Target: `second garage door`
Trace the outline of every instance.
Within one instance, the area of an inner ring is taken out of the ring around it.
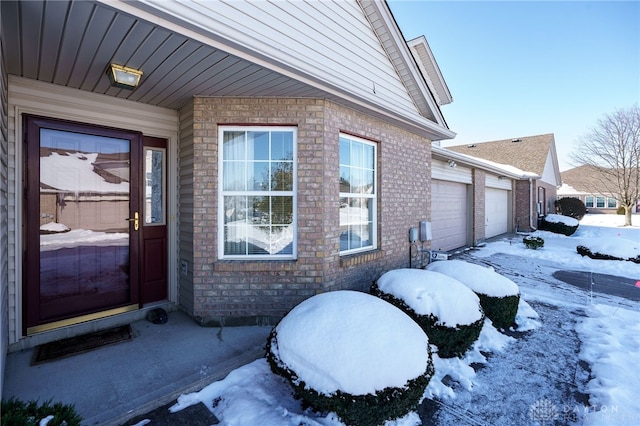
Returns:
[[[468,226],[467,185],[463,183],[452,182],[437,180],[432,180],[432,241],[431,248],[435,250],[449,250],[461,247],[467,245]]]
[[[509,191],[493,188],[486,188],[485,199],[485,218],[486,222],[485,233],[485,238],[488,238],[508,232],[509,228]]]

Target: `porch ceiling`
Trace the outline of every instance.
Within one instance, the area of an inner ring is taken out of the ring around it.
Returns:
[[[3,1],[1,5],[6,67],[9,74],[172,109],[180,108],[194,96],[261,96],[334,98],[331,94],[286,76],[145,21],[92,1]],[[144,74],[139,87],[133,90],[119,89],[111,86],[105,72],[110,62],[141,70]]]

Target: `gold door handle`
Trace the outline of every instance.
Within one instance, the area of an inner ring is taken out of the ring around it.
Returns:
[[[134,230],[137,231],[138,231],[139,227],[139,213],[137,212],[134,213],[134,218],[131,218],[125,219],[130,222],[134,222]]]

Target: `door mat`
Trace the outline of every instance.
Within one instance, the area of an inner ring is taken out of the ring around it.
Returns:
[[[130,325],[126,325],[109,329],[44,344],[36,347],[32,360],[31,365],[36,365],[84,353],[100,347],[101,347],[130,340],[134,337]]]

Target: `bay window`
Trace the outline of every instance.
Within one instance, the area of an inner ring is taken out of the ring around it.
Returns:
[[[295,259],[296,255],[296,143],[297,133],[294,127],[221,127],[219,137],[220,144],[219,213],[219,252],[222,259],[266,258],[271,259]]]
[[[340,254],[346,254],[375,249],[377,245],[376,237],[377,223],[377,191],[376,178],[377,149],[374,143],[352,136],[341,134],[339,140],[339,194],[340,202],[339,206],[340,214]]]

